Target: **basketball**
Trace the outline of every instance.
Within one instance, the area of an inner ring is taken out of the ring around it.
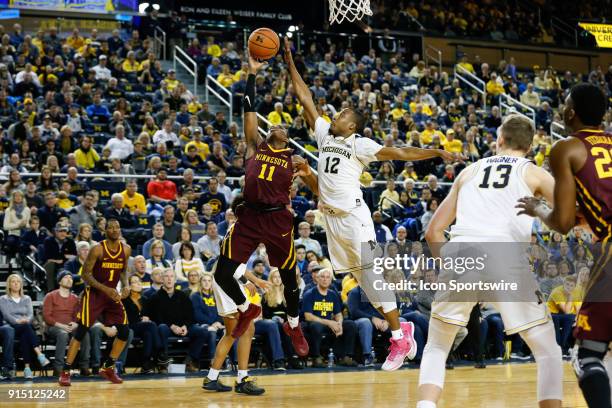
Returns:
[[[268,28],[259,28],[251,33],[248,40],[249,52],[252,57],[258,60],[268,60],[274,57],[278,53],[280,45],[280,41],[276,32]]]

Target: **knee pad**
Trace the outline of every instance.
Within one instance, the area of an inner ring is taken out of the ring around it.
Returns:
[[[77,341],[82,342],[83,339],[87,333],[89,329],[85,326],[80,324],[75,332],[74,337]]]
[[[547,323],[533,327],[521,333],[521,336],[532,351],[536,361],[537,369],[537,389],[538,401],[549,400],[563,400],[563,366],[561,348],[557,343],[553,324],[549,321]]]
[[[608,381],[608,374],[605,366],[603,360],[605,356],[606,352],[600,350],[608,348],[606,343],[589,341],[588,343],[579,345],[577,352],[574,352],[572,356],[572,365],[580,385],[585,380],[592,376],[601,377],[602,380]]]
[[[121,340],[122,341],[127,341],[129,338],[129,331],[130,333],[129,327],[125,324],[119,324],[121,325],[116,325],[117,331],[117,339]]]
[[[445,377],[445,363],[454,340],[460,328],[459,326],[448,324],[433,318],[431,318],[427,344],[425,346],[421,362],[421,367],[419,375],[419,385],[431,384],[443,389]]]

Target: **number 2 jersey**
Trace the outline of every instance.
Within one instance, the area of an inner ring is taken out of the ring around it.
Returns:
[[[458,193],[456,213],[456,223],[451,229],[451,241],[498,242],[530,242],[533,218],[526,215],[517,216],[518,211],[515,207],[519,198],[533,195],[524,178],[524,171],[531,161],[520,157],[498,155],[482,159],[462,170],[467,173]]]
[[[293,177],[293,170],[291,158],[292,150],[288,148],[284,149],[273,149],[266,141],[262,141],[257,147],[255,154],[248,159],[246,163],[244,193],[244,198],[248,203],[259,206],[266,207],[284,206],[290,203],[289,195]]]
[[[350,212],[354,208],[366,205],[364,201],[360,183],[360,177],[371,161],[377,161],[376,155],[382,147],[371,139],[360,137],[354,134],[346,138],[340,137],[335,137],[329,133],[330,124],[319,116],[315,123],[315,134],[319,152],[319,157],[317,171],[320,197],[325,209],[330,210],[334,213]]]
[[[587,151],[587,158],[583,166],[575,175],[577,199],[586,220],[597,237],[601,240],[612,236],[612,134],[597,130],[582,130],[572,135],[582,141]]]
[[[127,264],[127,257],[123,243],[119,242],[119,248],[114,252],[111,251],[108,246],[106,240],[103,240],[100,244],[102,248],[103,256],[95,262],[92,274],[97,281],[104,285],[115,289],[120,279],[120,276]]]

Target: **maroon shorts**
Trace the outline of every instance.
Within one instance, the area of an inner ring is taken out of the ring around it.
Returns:
[[[260,212],[240,204],[236,210],[237,221],[229,230],[221,244],[221,254],[237,262],[246,263],[259,244],[263,243],[266,247],[270,264],[281,269],[290,269],[295,267],[296,261],[293,234],[293,214],[287,209],[268,212]]]
[[[581,307],[576,322],[576,326],[574,330],[574,335],[577,339],[598,341],[606,343],[612,341],[612,302],[584,302]]]
[[[81,325],[89,328],[99,320],[106,326],[110,326],[120,324],[128,324],[127,315],[121,301],[114,301],[101,291],[87,287],[83,293],[81,299],[80,311],[77,316]]]

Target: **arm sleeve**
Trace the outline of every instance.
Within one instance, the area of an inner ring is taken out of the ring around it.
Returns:
[[[9,309],[9,302],[10,302],[7,298],[3,298],[1,299],[0,300],[0,313],[1,311],[3,317],[6,322],[12,325],[17,324],[16,319]]]
[[[255,112],[255,82],[256,76],[253,74],[248,74],[247,81],[245,90],[244,103],[244,112]]]
[[[358,159],[365,165],[378,160],[376,155],[383,147],[374,141],[370,139],[366,138],[357,138],[355,141],[355,151]]]
[[[27,313],[26,317],[30,323],[31,321],[32,323],[34,317],[33,308],[32,302],[30,297],[26,295],[23,300],[24,300],[24,306],[26,309]]]
[[[321,147],[325,137],[329,135],[330,124],[321,117],[319,115],[315,122],[315,130],[314,128],[315,137],[318,147]]]

